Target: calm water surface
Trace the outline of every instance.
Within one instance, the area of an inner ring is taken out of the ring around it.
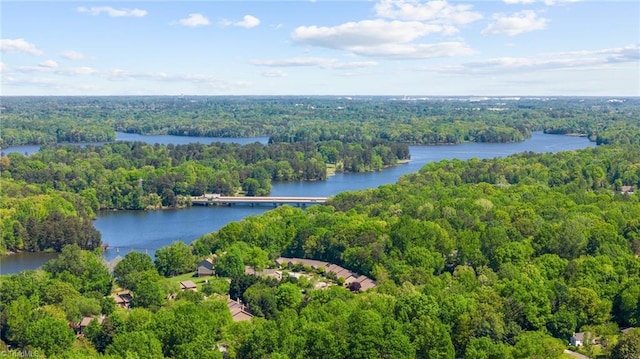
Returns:
[[[217,142],[226,143],[232,143],[245,144],[257,142],[266,144],[268,141],[268,137],[236,138],[208,137],[169,136],[163,135],[146,135],[132,134],[120,132],[116,132],[116,141],[120,141],[143,142],[151,144],[159,143],[160,144],[180,144],[197,143],[208,144]],[[40,145],[25,145],[21,146],[8,147],[0,151],[4,154],[15,153],[30,155],[39,151]],[[74,143],[74,145],[84,146],[85,145],[102,145],[106,142],[93,142],[91,143]]]
[[[273,207],[232,206],[234,207],[195,207],[177,210],[143,211],[107,211],[99,213],[94,226],[101,232],[103,243],[110,245],[104,256],[109,261],[132,250],[153,254],[155,250],[178,240],[189,243],[204,234],[217,230],[230,222],[239,220],[245,217],[261,213]],[[596,146],[585,138],[553,135],[536,132],[531,138],[521,143],[505,144],[487,144],[469,143],[458,145],[436,146],[410,146],[411,159],[409,163],[401,165],[378,172],[359,174],[337,174],[321,182],[273,183],[271,195],[278,196],[331,196],[341,192],[371,188],[394,183],[404,174],[416,172],[427,163],[454,158],[464,160],[476,157],[481,159],[507,156],[516,153],[530,151],[541,153],[573,150]],[[0,258],[0,273],[13,273],[28,269],[37,268],[51,258],[51,254],[24,253]],[[181,144],[192,142],[208,143],[215,142],[222,142],[221,139],[203,138],[194,138],[175,136],[144,136],[118,133],[118,140],[137,141],[166,144],[170,143]],[[256,142],[266,143],[267,138],[253,138],[251,139],[224,139],[225,142],[247,143]]]

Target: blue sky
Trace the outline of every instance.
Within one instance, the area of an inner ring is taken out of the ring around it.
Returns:
[[[396,95],[419,96],[640,96],[640,2],[634,1],[527,0],[461,1],[381,0],[377,1],[142,1],[136,2],[114,1],[5,1],[1,2],[1,95]]]

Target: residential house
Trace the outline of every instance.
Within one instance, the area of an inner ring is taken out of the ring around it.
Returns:
[[[363,276],[362,276],[358,279],[360,280],[359,282],[361,285],[360,291],[365,291],[375,287],[376,285],[376,283],[372,280],[367,277]]]
[[[128,291],[122,291],[112,295],[112,297],[116,304],[116,306],[127,309],[130,307],[130,303],[133,298],[132,292]]]
[[[90,316],[86,316],[82,318],[82,320],[78,323],[77,328],[77,334],[83,334],[84,329],[95,319],[97,320],[98,324],[102,324],[106,316],[102,315],[98,317]]]
[[[586,344],[592,344],[593,342],[592,334],[589,332],[577,332],[579,333],[574,333],[570,339],[570,345],[577,347],[582,346]]]
[[[314,269],[325,268],[331,264],[323,261],[307,259],[299,258],[292,258],[280,257],[275,260],[282,267],[286,267],[291,268],[296,265],[300,265]]]
[[[633,188],[633,186],[622,186],[620,192],[623,194],[630,195],[634,193]]]
[[[334,273],[337,279],[342,278],[346,280],[348,278],[354,275],[352,272],[338,265],[333,264],[329,264],[326,269],[326,273]]]
[[[356,289],[353,291],[365,291],[376,286],[375,282],[369,278],[363,275],[359,275],[338,265],[322,261],[306,259],[280,257],[275,261],[281,266],[291,268],[295,265],[301,264],[301,265],[309,267],[313,269],[324,268],[325,273],[333,273],[338,279],[342,278],[346,287]],[[353,283],[359,283],[357,284],[351,284]]]
[[[232,319],[235,322],[252,320],[253,316],[252,314],[245,310],[245,307],[239,299],[235,300],[228,298],[227,305],[231,313]]]
[[[213,260],[208,258],[200,262],[197,266],[195,275],[198,277],[207,276],[212,276],[214,273],[214,269]]]
[[[187,280],[189,281],[182,281],[180,282],[180,286],[181,290],[185,291],[188,290],[197,291],[197,286],[193,281]]]
[[[253,275],[257,276],[270,277],[274,278],[279,281],[282,280],[282,271],[274,269],[265,269],[261,271],[256,271],[253,267],[249,266],[245,266],[245,274],[248,275]]]

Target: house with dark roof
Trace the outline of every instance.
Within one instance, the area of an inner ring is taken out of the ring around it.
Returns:
[[[359,282],[361,286],[360,289],[360,291],[365,291],[375,287],[376,285],[376,283],[368,277],[362,276],[359,278]]]
[[[355,275],[354,273],[342,267],[337,265],[331,264],[326,271],[328,273],[334,273],[337,279],[342,278],[346,280],[346,279]]]
[[[300,265],[314,269],[325,268],[331,264],[327,262],[316,260],[300,258],[294,258],[280,257],[275,260],[282,267],[286,267],[291,268],[296,265]]]
[[[213,260],[208,258],[203,260],[197,265],[195,276],[199,277],[206,276],[212,276],[214,273],[214,267]]]
[[[357,274],[336,264],[334,264],[322,261],[298,258],[292,258],[280,257],[275,261],[282,267],[291,268],[295,265],[299,264],[310,267],[313,269],[323,268],[326,273],[333,273],[337,279],[343,278],[345,286],[355,292],[365,291],[376,286],[375,282],[366,276]]]
[[[112,295],[112,297],[116,304],[116,306],[127,309],[130,307],[130,303],[133,298],[132,292],[128,291],[122,291]]]

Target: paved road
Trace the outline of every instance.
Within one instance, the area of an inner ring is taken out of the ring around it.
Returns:
[[[586,356],[576,352],[564,349],[564,353],[570,355],[575,358],[580,359],[590,359],[590,358]]]

